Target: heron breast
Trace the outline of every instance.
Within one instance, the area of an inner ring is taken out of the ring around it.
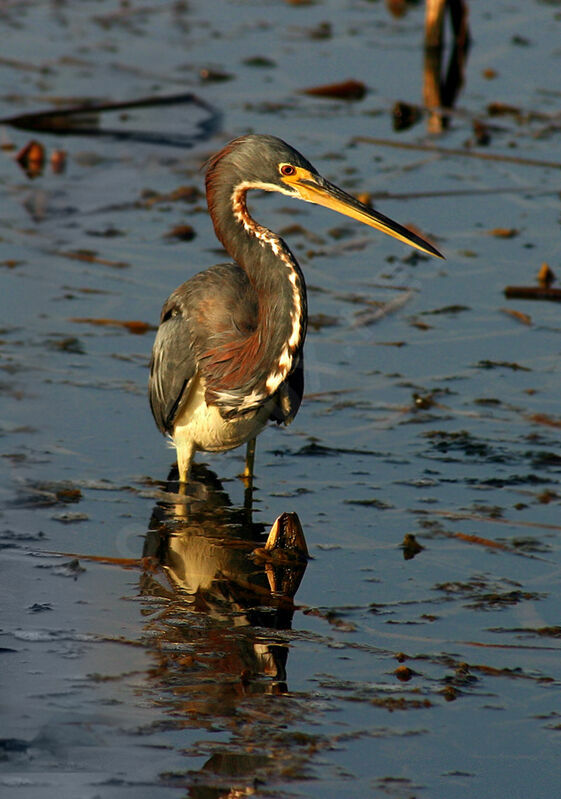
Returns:
[[[216,405],[208,405],[205,399],[205,386],[201,376],[197,375],[190,395],[174,425],[173,438],[176,445],[179,440],[192,442],[197,450],[208,451],[226,451],[237,447],[255,437],[266,424],[274,403],[272,398],[254,411],[231,418],[224,419]]]

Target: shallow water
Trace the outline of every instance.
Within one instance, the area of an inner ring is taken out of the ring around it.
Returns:
[[[446,131],[430,136],[426,114],[409,130],[393,131],[391,109],[396,100],[422,105],[422,6],[396,19],[382,3],[320,1],[309,5],[223,1],[211,15],[205,2],[116,5],[102,0],[77,4],[25,2],[3,4],[0,79],[3,118],[93,98],[111,101],[194,92],[206,105],[187,102],[101,114],[98,135],[31,132],[5,125],[2,130],[0,244],[1,537],[3,548],[3,750],[0,781],[5,796],[200,797],[244,796],[551,797],[559,784],[560,686],[560,323],[557,303],[506,300],[505,285],[534,285],[542,261],[559,271],[559,167],[538,165],[559,162],[559,6],[545,2],[471,3],[471,45],[460,95]],[[327,211],[278,197],[254,198],[254,216],[285,235],[306,273],[312,322],[306,345],[306,399],[292,427],[266,430],[259,440],[253,521],[243,512],[242,451],[200,458],[217,477],[202,471],[193,502],[165,490],[173,456],[153,426],[145,394],[152,331],[122,322],[157,323],[161,303],[175,285],[221,257],[201,196],[178,188],[202,189],[201,163],[228,140],[249,130],[276,133],[301,150],[325,176],[351,191],[369,191],[378,209],[432,237],[448,260],[440,263]],[[265,572],[248,555],[282,511],[297,511],[312,555],[291,608],[267,598]],[[66,171],[28,178],[13,157],[32,138],[67,155]],[[369,91],[361,101],[319,99],[300,94],[300,89],[348,79],[363,80]],[[368,143],[365,137],[438,147],[408,150]],[[475,144],[474,119],[488,126],[489,145]],[[190,242],[166,235],[183,223],[195,229]],[[503,103],[503,115],[490,115],[490,103]]]

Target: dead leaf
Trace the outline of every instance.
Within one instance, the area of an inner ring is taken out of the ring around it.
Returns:
[[[196,233],[192,226],[185,224],[183,225],[178,225],[174,227],[169,231],[165,234],[165,238],[169,239],[174,238],[183,241],[191,241],[195,237]]]
[[[421,119],[422,115],[420,108],[418,106],[399,101],[394,104],[392,111],[392,120],[394,130],[399,131],[407,130],[415,124]]]
[[[56,254],[62,257],[73,259],[90,263],[94,263],[102,265],[109,266],[116,268],[128,268],[129,266],[128,262],[114,261],[98,257],[94,251],[84,250],[77,250],[75,251],[57,251]]]
[[[73,318],[69,320],[74,323],[87,324],[98,326],[107,326],[124,327],[132,334],[137,335],[141,335],[149,331],[157,330],[157,327],[146,322],[136,320],[128,321],[106,318]]]
[[[486,146],[490,143],[491,139],[490,131],[488,126],[480,120],[474,119],[472,125],[476,143],[480,146]]]
[[[520,109],[514,106],[499,102],[491,102],[487,107],[487,113],[491,116],[503,116],[507,115],[512,116],[519,117],[522,113]]]
[[[506,239],[513,238],[519,234],[519,230],[512,228],[495,228],[491,230],[490,229],[489,234],[496,237]]]
[[[150,208],[155,204],[177,202],[193,203],[201,198],[201,193],[197,187],[193,186],[182,186],[170,192],[162,194],[152,190],[146,189],[141,192],[141,196],[140,203],[143,207]]]
[[[466,542],[475,544],[508,552],[514,552],[513,548],[497,541],[479,536],[457,532],[445,533],[449,536]]]
[[[500,308],[501,312],[510,316],[514,318],[520,322],[526,325],[531,326],[533,321],[529,315],[519,311],[505,308]]]
[[[528,420],[534,423],[558,429],[561,429],[561,419],[552,417],[546,414],[538,413],[527,416]]]
[[[35,140],[31,140],[17,153],[16,160],[30,178],[37,177],[43,170],[45,159],[45,150],[42,144]]]
[[[543,262],[537,275],[537,279],[541,286],[548,288],[555,280],[555,275],[547,263]]]
[[[300,93],[312,96],[349,100],[359,100],[363,98],[367,91],[365,84],[351,79],[340,83],[328,84],[320,86],[303,89]]]
[[[60,174],[64,172],[66,167],[66,152],[63,150],[54,150],[50,157],[51,168],[54,174]]]

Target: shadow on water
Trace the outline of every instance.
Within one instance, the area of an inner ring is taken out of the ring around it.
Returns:
[[[253,522],[251,508],[233,506],[216,475],[203,466],[194,467],[194,480],[187,487],[172,479],[166,484],[167,495],[155,505],[144,545],[143,556],[151,566],[141,576],[141,595],[147,602],[144,608],[146,647],[155,659],[147,683],[173,727],[185,727],[230,729],[235,738],[212,753],[198,773],[162,775],[163,780],[176,786],[185,779],[192,797],[224,796],[225,787],[233,792],[249,790],[259,774],[270,776],[291,756],[287,747],[282,756],[268,733],[266,746],[262,740],[264,728],[275,728],[288,711],[284,703],[270,705],[266,698],[288,694],[288,683],[289,632],[295,610],[294,598],[305,572],[308,556],[303,532],[296,514],[283,513],[274,523],[267,538],[262,524]]]

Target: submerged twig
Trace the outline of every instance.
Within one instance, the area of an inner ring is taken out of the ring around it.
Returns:
[[[371,200],[402,200],[445,197],[477,196],[499,194],[539,194],[540,196],[555,195],[560,194],[558,189],[545,190],[539,187],[510,186],[512,187],[456,189],[450,190],[421,191],[415,192],[389,192],[384,191],[371,193]]]
[[[74,317],[69,320],[74,323],[87,324],[95,326],[102,326],[121,327],[125,328],[131,333],[137,335],[141,335],[147,332],[156,330],[158,327],[151,324],[140,320],[133,320],[129,321],[110,318],[82,318]]]
[[[164,96],[150,96],[128,101],[111,101],[101,102],[93,101],[61,109],[54,109],[17,115],[0,119],[0,123],[28,129],[47,130],[56,130],[69,128],[73,127],[73,118],[96,113],[127,110],[165,105],[185,103],[192,103],[211,110],[211,106],[191,92]]]
[[[486,516],[479,514],[466,512],[439,510],[434,509],[430,511],[430,515],[438,515],[453,520],[466,521],[486,522],[539,529],[557,531],[561,531],[561,525],[558,525],[520,520],[505,519],[493,516]],[[422,510],[417,510],[418,514],[429,515],[429,512]]]
[[[507,286],[504,290],[505,297],[509,299],[544,300],[553,301],[561,301],[561,289],[541,286]]]
[[[130,267],[127,262],[118,261],[102,258],[90,251],[84,251],[80,250],[76,251],[63,251],[59,250],[54,253],[56,255],[65,258],[108,266],[120,269]]]
[[[36,550],[42,554],[57,557],[67,557],[103,565],[117,566],[121,568],[130,569],[140,569],[147,570],[153,562],[153,557],[128,558],[88,555],[88,554],[57,551]]]
[[[444,156],[456,156],[474,158],[494,162],[503,162],[527,166],[561,169],[561,162],[544,161],[525,157],[504,155],[497,153],[485,153],[471,150],[456,148],[445,148],[437,145],[406,142],[382,138],[366,136],[357,136],[352,138],[352,143],[365,143],[380,146],[384,146],[415,151],[430,152]]]
[[[410,290],[397,295],[391,300],[382,304],[376,308],[368,307],[355,314],[355,318],[352,327],[363,327],[371,325],[388,315],[397,311],[409,302],[415,292]]]
[[[106,135],[124,139],[133,139],[144,140],[154,143],[174,144],[185,146],[194,140],[207,137],[215,130],[220,113],[193,92],[162,96],[149,96],[127,101],[89,101],[79,105],[58,109],[52,109],[1,118],[0,123],[22,129],[69,135]],[[175,105],[189,104],[198,106],[208,112],[209,117],[199,123],[200,133],[189,135],[171,135],[156,132],[113,130],[99,128],[97,118],[100,113]]]
[[[539,300],[561,301],[561,289],[553,288],[552,284],[555,280],[555,275],[547,263],[545,261],[541,266],[537,276],[539,286],[507,286],[504,290],[504,295],[508,298]]]

